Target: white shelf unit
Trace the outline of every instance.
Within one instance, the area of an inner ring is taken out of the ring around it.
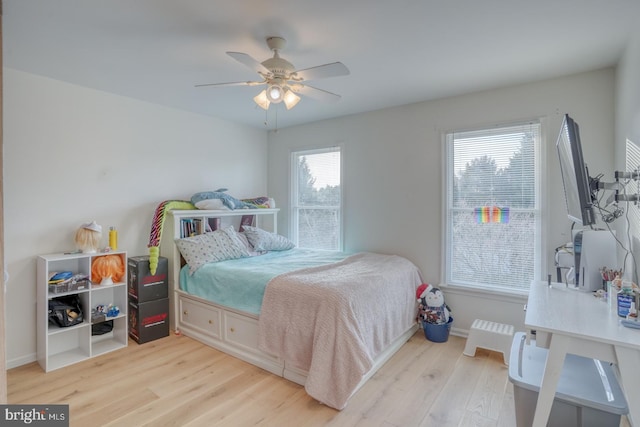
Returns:
[[[176,294],[173,290],[179,290],[179,276],[181,265],[181,255],[174,241],[182,236],[182,225],[184,220],[198,220],[205,228],[210,219],[220,218],[219,228],[224,228],[232,224],[238,232],[243,216],[254,216],[254,226],[277,233],[277,215],[279,209],[264,208],[259,209],[215,210],[170,210],[165,220],[160,249],[160,255],[168,258],[168,279],[170,306],[171,329],[175,330],[179,320],[176,314],[180,313]]]
[[[123,250],[106,253],[84,254],[53,254],[38,256],[37,261],[37,360],[41,367],[47,372],[66,366],[112,351],[126,347],[128,343],[127,297],[128,293],[126,279],[127,254]],[[125,270],[122,281],[109,285],[91,284],[88,288],[60,293],[49,293],[48,279],[53,272],[70,271],[75,274],[85,274],[90,276],[93,259],[106,255],[117,255],[121,257]],[[82,323],[68,327],[60,327],[53,323],[49,322],[48,315],[49,299],[75,294],[79,296],[84,318]],[[115,305],[121,310],[116,317],[107,317],[105,321],[113,320],[113,331],[100,335],[92,335],[91,309],[99,305],[107,306],[111,304]]]

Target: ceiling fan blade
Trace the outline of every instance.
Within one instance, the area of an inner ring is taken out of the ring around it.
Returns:
[[[333,103],[338,102],[341,98],[341,96],[327,91],[310,86],[306,85],[299,84],[294,87],[292,87],[293,91],[301,94],[321,101]]]
[[[258,61],[249,55],[244,53],[236,52],[225,52],[230,56],[239,62],[245,65],[257,73],[262,75],[269,74],[271,71],[264,66]]]
[[[232,86],[254,86],[266,83],[264,81],[260,82],[252,81],[247,81],[245,82],[231,82],[221,83],[203,84],[199,84],[194,86],[196,87],[217,86],[217,87]]]
[[[294,80],[302,79],[305,80],[312,80],[324,78],[342,76],[349,75],[350,72],[346,66],[340,62],[335,62],[296,71],[294,74]]]

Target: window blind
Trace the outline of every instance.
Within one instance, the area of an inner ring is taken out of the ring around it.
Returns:
[[[540,137],[540,124],[536,122],[453,133],[447,134],[447,178],[446,251],[446,279],[448,283],[488,288],[527,289],[534,278],[539,277],[540,240],[539,181],[538,165]]]
[[[341,249],[341,159],[339,146],[332,148],[294,152],[292,158],[292,180],[293,184],[292,195],[292,239],[299,247],[334,250]]]

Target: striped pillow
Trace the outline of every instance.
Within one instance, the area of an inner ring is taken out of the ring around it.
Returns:
[[[255,251],[280,251],[292,249],[295,245],[290,240],[283,236],[263,230],[259,228],[248,226],[243,226],[242,229],[249,242],[253,247]]]

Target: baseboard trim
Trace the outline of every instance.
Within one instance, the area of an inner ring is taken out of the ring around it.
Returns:
[[[33,353],[22,357],[16,358],[9,360],[6,361],[6,369],[8,370],[14,368],[31,363],[37,361],[36,353]]]

